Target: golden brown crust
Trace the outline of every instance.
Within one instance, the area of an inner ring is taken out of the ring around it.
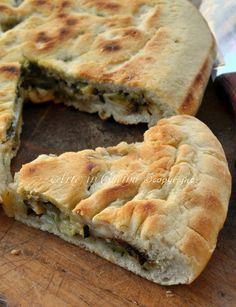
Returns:
[[[206,58],[202,65],[200,70],[193,81],[192,85],[191,85],[187,94],[181,106],[179,107],[178,112],[180,114],[192,114],[192,115],[196,114],[200,105],[198,104],[199,98],[201,102],[204,93],[203,89],[206,85],[208,81],[209,75],[212,69],[212,59]],[[215,42],[213,36],[212,38],[212,44],[209,52],[210,54],[214,54],[215,50]]]
[[[0,37],[0,64],[15,61],[20,62],[27,59],[75,80],[81,78],[94,83],[103,83],[129,90],[138,90],[146,94],[146,100],[159,107],[164,104],[168,107],[168,116],[175,114],[196,114],[205,88],[208,80],[215,55],[215,45],[214,40],[204,20],[194,6],[186,0],[167,0],[163,1],[155,0],[134,0],[128,2],[124,0],[86,0],[82,1],[68,0],[45,1],[41,0],[26,0],[17,7],[11,7],[11,1],[6,1],[1,6],[0,25],[11,29],[3,32]],[[123,122],[129,123],[131,119],[127,118]]]
[[[10,126],[15,115],[15,105],[16,93],[17,83],[19,78],[20,72],[20,65],[17,63],[10,63],[6,64],[0,64],[0,144],[6,141],[7,136],[6,135],[7,130]]]
[[[90,150],[74,153],[66,153],[58,157],[41,156],[34,161],[23,166],[17,177],[17,192],[24,197],[32,195],[51,202],[66,213],[74,208],[73,212],[96,225],[102,225],[119,233],[127,233],[131,238],[140,240],[143,246],[148,242],[155,241],[155,238],[168,245],[177,248],[186,258],[193,271],[192,279],[196,278],[205,266],[215,248],[217,237],[226,217],[231,189],[231,178],[223,150],[219,142],[206,125],[195,118],[188,116],[176,116],[162,121],[145,133],[143,143],[130,144],[124,143],[106,149],[98,148],[94,151]]]

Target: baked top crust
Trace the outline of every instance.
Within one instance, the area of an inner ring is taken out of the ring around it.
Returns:
[[[0,3],[0,23],[2,30],[0,37],[0,63],[4,64],[15,61],[21,63],[28,60],[57,73],[63,78],[79,80],[85,80],[94,84],[107,84],[117,91],[121,89],[142,93],[150,101],[156,105],[164,104],[168,109],[168,116],[176,114],[195,114],[200,104],[205,87],[207,83],[215,55],[215,43],[207,24],[194,6],[186,0],[134,0],[128,2],[124,0],[57,0],[53,1],[35,0],[26,0],[21,3],[13,6],[12,1],[5,1]]]
[[[17,194],[24,199],[34,198],[50,202],[66,214],[72,212],[98,228],[102,227],[104,233],[124,233],[132,243],[135,239],[141,248],[146,248],[151,241],[154,249],[157,239],[163,243],[178,249],[187,260],[193,271],[192,280],[196,278],[204,268],[215,248],[218,234],[223,225],[226,217],[231,189],[231,178],[225,156],[221,145],[206,125],[195,118],[184,115],[162,120],[154,127],[150,129],[145,133],[143,142],[133,144],[121,143],[115,147],[101,148],[94,150],[86,150],[76,153],[69,152],[57,157],[42,155],[32,162],[23,166],[15,178]],[[15,207],[5,208],[9,215],[14,216]]]

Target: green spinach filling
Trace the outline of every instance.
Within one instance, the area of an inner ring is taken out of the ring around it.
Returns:
[[[146,104],[143,94],[131,93],[126,92],[121,90],[116,93],[112,92],[108,92],[102,89],[83,81],[66,80],[50,72],[43,68],[36,65],[36,64],[31,63],[24,67],[23,76],[23,87],[26,92],[34,89],[51,90],[56,99],[63,100],[69,99],[72,100],[78,99],[84,97],[96,97],[100,103],[104,103],[107,101],[118,106],[120,106],[125,109],[127,113],[131,113],[138,112],[140,107]]]

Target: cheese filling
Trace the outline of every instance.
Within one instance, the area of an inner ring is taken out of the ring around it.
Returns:
[[[59,232],[65,235],[70,237],[79,236],[85,239],[90,237],[95,238],[103,239],[106,241],[106,245],[114,252],[119,254],[121,257],[126,256],[133,257],[140,265],[145,270],[151,269],[156,263],[148,258],[148,257],[145,253],[140,251],[135,247],[124,241],[118,238],[112,238],[112,236],[107,237],[103,235],[101,237],[101,231],[90,224],[89,226],[82,221],[78,218],[72,215],[67,215],[60,211],[60,210],[50,203],[40,202],[37,200],[25,200],[23,202],[28,216],[33,216],[39,219],[43,224],[52,225],[52,227],[56,227]]]

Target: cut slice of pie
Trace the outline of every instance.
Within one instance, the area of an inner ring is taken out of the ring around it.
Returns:
[[[3,196],[5,213],[26,224],[55,234],[68,241],[85,248],[145,278],[164,285],[191,283],[203,271],[215,248],[218,234],[225,221],[231,189],[231,177],[222,147],[208,127],[197,119],[186,115],[161,120],[155,127],[151,128],[145,133],[143,142],[130,144],[124,142],[114,147],[102,148],[77,152],[70,152],[57,156],[40,155],[35,161],[23,166]]]

